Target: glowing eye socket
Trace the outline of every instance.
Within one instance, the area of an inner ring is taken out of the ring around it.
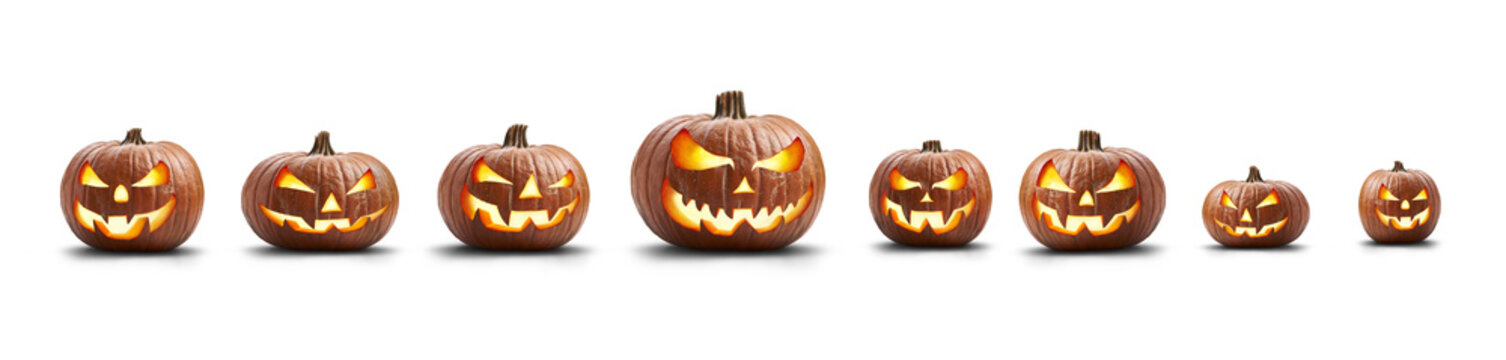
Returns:
[[[1118,191],[1135,187],[1136,183],[1133,171],[1125,162],[1121,161],[1110,183],[1097,191],[1100,193]]]
[[[1046,189],[1070,193],[1075,193],[1075,191],[1065,184],[1058,173],[1053,162],[1048,162],[1044,167],[1038,179],[1038,186]]]
[[[97,175],[90,164],[86,162],[83,166],[79,176],[79,183],[84,186],[100,188],[107,188],[108,186]]]
[[[1383,185],[1382,185],[1379,191],[1379,198],[1383,200],[1394,201],[1399,201],[1400,199],[1395,196]]]
[[[353,194],[364,191],[374,189],[374,179],[371,170],[368,170],[358,179],[356,183],[347,193],[347,195]]]
[[[548,188],[564,188],[573,186],[574,179],[572,170],[563,177],[555,183],[548,186]]]
[[[160,162],[150,170],[149,173],[140,180],[132,185],[132,187],[153,187],[163,185],[167,183],[169,179],[169,171],[164,162]]]
[[[315,191],[306,185],[289,171],[288,167],[284,167],[278,174],[274,184],[279,188],[284,188],[311,193],[317,193]]]
[[[1221,200],[1221,205],[1233,209],[1238,209],[1238,207],[1232,203],[1230,197],[1228,197],[1227,193],[1223,193]]]
[[[776,155],[755,162],[754,167],[761,168],[778,172],[789,172],[799,169],[803,162],[804,154],[804,149],[802,141],[797,137],[792,143]]]
[[[963,169],[958,169],[957,171],[947,178],[934,184],[933,187],[951,191],[962,189],[967,184],[967,174]]]
[[[683,129],[672,139],[671,150],[672,159],[676,167],[687,170],[698,171],[733,165],[732,158],[712,154],[694,141],[691,137],[688,130]]]
[[[1279,204],[1279,199],[1274,189],[1270,194],[1259,203],[1255,208],[1262,208],[1268,206]]]
[[[1428,199],[1428,195],[1426,189],[1422,189],[1412,200],[1413,201],[1426,200]]]
[[[890,183],[893,190],[900,191],[916,188],[921,186],[921,184],[911,180],[901,175],[899,171],[895,168],[891,172],[889,176]]]
[[[511,185],[511,182],[496,173],[485,164],[484,160],[479,160],[473,167],[473,180],[478,183],[483,183],[490,182]]]

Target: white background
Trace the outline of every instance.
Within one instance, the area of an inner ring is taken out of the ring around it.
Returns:
[[[1506,92],[1506,5],[1488,1],[1224,1],[880,2],[818,4],[812,1],[503,4],[490,2],[300,1],[223,3],[202,1],[16,1],[0,5],[0,117],[5,125],[4,248],[0,252],[0,358],[335,358],[538,357],[827,358],[986,356],[1104,358],[1447,358],[1499,356],[1502,320],[1500,207],[1503,175],[1498,158]],[[788,251],[760,254],[703,254],[671,249],[644,227],[629,197],[629,164],[644,134],[673,115],[711,112],[715,93],[744,89],[750,113],[787,115],[809,128],[825,157],[829,188],[814,228]],[[448,159],[469,145],[500,142],[508,124],[529,123],[532,143],[562,145],[584,162],[594,195],[585,229],[562,252],[493,256],[464,250],[445,228],[436,209],[435,186]],[[54,192],[67,161],[85,143],[120,139],[129,127],[144,127],[146,139],[177,141],[197,157],[208,191],[202,222],[185,247],[166,256],[113,255],[88,250],[69,233]],[[239,211],[239,189],[254,164],[276,152],[306,151],[318,130],[330,130],[336,150],[372,153],[395,171],[403,197],[393,231],[370,252],[340,255],[303,255],[274,251],[251,232]],[[1025,165],[1045,149],[1071,147],[1084,127],[1102,131],[1104,145],[1136,148],[1153,159],[1166,178],[1169,204],[1158,231],[1134,251],[1080,255],[1047,253],[1023,228],[1015,198]],[[872,223],[865,198],[872,169],[887,153],[931,139],[975,152],[992,171],[995,200],[992,220],[976,244],[960,250],[916,251],[892,247]],[[1302,187],[1314,211],[1306,234],[1281,251],[1227,251],[1216,247],[1199,222],[1202,197],[1218,181],[1242,178],[1250,165]],[[1356,215],[1356,195],[1364,176],[1394,160],[1435,176],[1445,208],[1433,238],[1420,247],[1371,246]]]

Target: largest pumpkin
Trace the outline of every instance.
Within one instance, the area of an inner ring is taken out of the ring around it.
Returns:
[[[1165,206],[1164,184],[1156,167],[1147,157],[1130,148],[1102,148],[1099,133],[1084,129],[1080,134],[1077,148],[1051,150],[1042,154],[1029,165],[1022,180],[1020,191],[1020,209],[1027,228],[1039,242],[1051,249],[1068,251],[1117,249],[1135,245],[1146,239],[1157,226]]]
[[[820,152],[810,134],[793,120],[779,115],[746,115],[741,91],[731,91],[718,95],[715,113],[679,116],[662,123],[648,135],[636,155],[632,169],[632,192],[638,211],[649,228],[666,242],[683,247],[712,250],[766,250],[782,248],[794,242],[807,231],[817,215],[824,195],[825,175]]]
[[[61,205],[70,228],[81,241],[94,248],[117,251],[164,251],[176,248],[186,241],[194,230],[201,214],[204,192],[199,170],[194,160],[185,149],[172,142],[148,142],[143,139],[139,128],[130,130],[123,141],[104,141],[90,144],[76,154],[65,171],[61,186]]]

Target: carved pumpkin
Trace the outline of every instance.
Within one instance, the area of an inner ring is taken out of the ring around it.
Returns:
[[[921,150],[909,149],[893,153],[881,162],[870,183],[870,210],[880,230],[894,242],[914,246],[960,246],[971,242],[982,230],[988,218],[992,200],[989,177],[982,163],[970,152],[955,149],[943,151],[938,140],[925,141]]]
[[[553,145],[529,145],[526,139],[526,125],[518,124],[510,128],[502,144],[480,145],[471,147],[456,155],[443,173],[439,186],[439,200],[440,212],[451,232],[464,243],[481,248],[503,250],[547,250],[564,246],[581,228],[589,202],[589,189],[583,167],[567,150]]]
[[[796,241],[812,224],[820,207],[824,192],[824,169],[819,150],[808,132],[791,119],[776,115],[747,115],[744,109],[742,92],[733,91],[719,94],[715,113],[675,117],[654,128],[637,152],[632,170],[632,191],[639,213],[652,231],[669,243],[690,248],[714,250],[766,250],[782,248]]]
[[[130,130],[123,141],[106,141],[90,144],[76,154],[65,171],[61,185],[61,205],[68,224],[77,237],[92,248],[116,251],[165,251],[175,249],[187,240],[194,230],[201,215],[204,192],[200,172],[192,156],[183,148],[172,142],[147,142],[141,136],[141,128]]]
[[[1246,181],[1225,181],[1215,186],[1206,196],[1202,211],[1203,221],[1210,235],[1220,244],[1230,247],[1273,247],[1286,245],[1297,239],[1303,231],[1309,219],[1310,209],[1305,197],[1297,187],[1285,181],[1265,181],[1257,168],[1252,165]]]
[[[1359,202],[1359,210],[1364,229],[1373,240],[1380,243],[1410,243],[1424,241],[1435,230],[1441,211],[1441,196],[1434,180],[1424,171],[1405,169],[1401,161],[1396,161],[1392,170],[1377,170],[1369,175],[1362,186]]]
[[[1021,183],[1020,198],[1021,215],[1032,235],[1049,249],[1066,251],[1117,249],[1136,245],[1148,237],[1158,224],[1165,206],[1165,189],[1158,170],[1148,158],[1136,151],[1126,148],[1102,148],[1098,132],[1085,130],[1080,133],[1078,149],[1062,149],[1047,151],[1034,160],[1027,169]]]
[[[298,250],[355,250],[367,248],[380,240],[390,228],[397,214],[399,197],[395,181],[389,170],[374,157],[361,153],[336,153],[331,146],[328,132],[319,132],[312,151],[281,153],[268,158],[254,168],[243,187],[242,196],[243,215],[254,232],[266,242],[279,247]]]

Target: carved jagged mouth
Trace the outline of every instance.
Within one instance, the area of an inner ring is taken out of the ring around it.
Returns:
[[[333,219],[316,219],[313,226],[309,226],[304,218],[272,211],[264,206],[259,206],[265,215],[272,221],[280,226],[286,226],[297,232],[315,234],[323,234],[334,228],[340,232],[349,232],[359,230],[386,211],[384,207],[368,215],[360,216],[353,224],[349,218]]]
[[[1214,220],[1216,224],[1226,231],[1230,235],[1235,237],[1246,236],[1250,238],[1261,238],[1280,231],[1287,223],[1289,218],[1284,218],[1280,221],[1275,223],[1266,225],[1258,229],[1254,227],[1232,227],[1218,220]]]
[[[127,216],[119,215],[105,217],[82,206],[79,201],[75,198],[75,217],[79,224],[92,231],[96,231],[113,240],[131,240],[140,236],[143,230],[155,231],[163,225],[174,209],[177,197],[173,195],[167,203],[154,211]]]
[[[758,208],[756,214],[753,208],[733,208],[729,216],[727,209],[713,209],[708,205],[702,204],[698,207],[695,199],[686,200],[682,194],[672,188],[667,178],[661,187],[661,199],[666,212],[678,223],[685,228],[700,231],[703,225],[710,233],[720,236],[732,236],[741,224],[746,223],[759,233],[764,233],[775,229],[783,223],[788,223],[802,214],[806,209],[813,197],[813,185],[794,203],[772,208],[766,207]]]
[[[952,210],[949,218],[945,216],[944,211],[925,211],[911,210],[907,221],[905,215],[905,211],[901,205],[885,197],[885,214],[890,216],[894,223],[905,229],[919,234],[926,226],[930,226],[934,234],[940,235],[953,230],[960,224],[962,219],[971,214],[975,206],[976,199],[974,195],[963,207]]]
[[[1135,203],[1128,210],[1113,215],[1107,224],[1104,223],[1102,215],[1066,215],[1065,226],[1057,210],[1047,206],[1036,199],[1034,209],[1035,216],[1038,220],[1047,224],[1048,228],[1056,232],[1067,235],[1077,235],[1085,228],[1094,236],[1099,236],[1115,232],[1125,223],[1131,222],[1138,212],[1141,200],[1137,199]]]
[[[1382,223],[1390,226],[1398,230],[1410,230],[1418,226],[1425,224],[1429,219],[1430,211],[1430,207],[1413,216],[1407,217],[1401,217],[1385,215],[1377,207],[1376,214]]]
[[[463,188],[462,201],[462,209],[469,219],[474,220],[479,216],[484,227],[492,230],[504,232],[519,232],[523,230],[531,223],[538,230],[548,229],[557,225],[563,221],[565,215],[572,212],[578,204],[579,198],[575,198],[569,204],[555,210],[554,216],[549,216],[549,210],[511,210],[507,219],[502,218],[501,213],[497,205],[482,200],[469,193],[468,186]]]

